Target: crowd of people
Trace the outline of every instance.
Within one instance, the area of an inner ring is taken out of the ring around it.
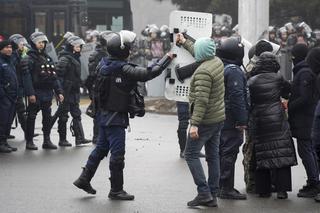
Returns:
[[[234,187],[235,165],[241,144],[243,146],[246,193],[254,193],[263,198],[269,197],[276,191],[278,199],[288,199],[287,192],[292,191],[291,167],[297,165],[297,160],[293,137],[297,142],[298,153],[301,159],[307,175],[306,184],[298,191],[298,197],[314,198],[320,203],[319,161],[320,157],[320,103],[319,98],[320,48],[308,40],[300,40],[300,32],[306,39],[310,33],[304,25],[304,30],[289,34],[285,45],[289,45],[289,37],[297,38],[290,49],[294,66],[292,71],[294,76],[292,81],[287,81],[278,73],[280,66],[272,44],[277,43],[283,47],[284,43],[279,42],[272,37],[273,30],[269,32],[269,41],[261,39],[252,48],[249,65],[243,69],[244,45],[238,35],[217,39],[206,37],[192,41],[179,32],[174,40],[194,56],[197,64],[194,68],[190,86],[189,103],[177,103],[179,120],[178,135],[181,158],[185,158],[197,188],[198,195],[186,205],[217,207],[217,198],[243,200],[247,199],[246,194],[240,192]],[[144,115],[133,106],[132,98],[136,98],[141,82],[146,82],[160,75],[174,58],[174,54],[168,52],[171,48],[169,28],[165,25],[160,28],[154,25],[148,25],[143,31],[144,39],[138,40],[135,33],[124,30],[117,32],[108,31],[94,32],[96,47],[89,59],[89,76],[85,83],[88,89],[91,103],[86,112],[93,118],[94,137],[92,141],[96,146],[89,156],[80,176],[73,184],[88,193],[95,194],[95,190],[90,183],[102,159],[110,154],[109,164],[111,189],[108,198],[116,200],[133,200],[135,196],[125,192],[123,177],[125,150],[125,130],[129,124],[129,117]],[[26,150],[38,150],[33,138],[37,136],[34,132],[37,113],[42,110],[43,149],[58,149],[50,138],[52,126],[58,119],[59,146],[67,147],[73,145],[66,139],[68,114],[72,116],[71,128],[77,146],[92,142],[85,138],[81,120],[80,99],[81,74],[80,57],[84,40],[73,34],[67,34],[58,61],[55,65],[46,52],[47,36],[41,32],[33,32],[28,40],[18,33],[0,42],[0,153],[10,153],[18,150],[7,143],[15,113],[25,134]],[[208,180],[205,175],[199,158],[203,147],[208,168]],[[59,103],[58,110],[52,116],[51,107],[54,96]],[[246,141],[242,138],[246,131]],[[139,66],[129,62],[136,62]]]

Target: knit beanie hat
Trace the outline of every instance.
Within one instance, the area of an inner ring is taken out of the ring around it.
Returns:
[[[299,43],[299,44],[294,45],[291,51],[293,63],[296,65],[298,63],[304,60],[305,60],[306,57],[308,53],[308,48],[306,44]]]
[[[203,37],[205,38],[201,38],[197,39],[194,45],[194,52],[196,61],[199,62],[214,58],[216,50],[216,46],[214,40],[208,37]]]
[[[316,47],[316,48],[311,49],[308,54],[306,60],[308,64],[314,73],[319,74],[320,72],[320,47]]]
[[[9,40],[8,40],[4,40],[0,42],[0,50],[1,50],[7,46],[12,44],[11,43]]]
[[[273,51],[273,47],[272,46],[269,42],[262,40],[261,40],[254,46],[256,46],[255,49],[255,54],[256,56],[260,56],[263,52],[271,52]]]

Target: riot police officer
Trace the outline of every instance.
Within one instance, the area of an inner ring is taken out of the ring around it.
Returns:
[[[84,85],[88,88],[89,92],[89,96],[92,102],[90,103],[93,103],[93,89],[95,80],[97,76],[96,77],[97,74],[96,69],[98,65],[102,58],[108,56],[106,48],[105,37],[112,31],[104,31],[100,33],[97,44],[96,43],[95,51],[90,55],[89,60],[88,66],[89,70],[89,75],[86,81],[86,85]],[[99,126],[95,117],[93,115],[93,134],[92,143],[95,144],[97,143],[98,137]],[[90,104],[90,107],[96,107],[92,104]]]
[[[7,142],[7,137],[9,134],[15,111],[15,104],[17,96],[18,88],[18,83],[14,66],[11,59],[12,51],[12,47],[10,41],[6,40],[0,42],[0,103],[1,101],[0,108],[0,153],[9,153],[18,150],[10,146]]]
[[[136,86],[138,81],[147,81],[154,78],[162,73],[162,72],[168,65],[172,59],[172,55],[167,55],[164,57],[152,67],[146,69],[129,63],[126,60],[129,56],[131,44],[135,41],[136,34],[130,31],[120,31],[120,33],[113,33],[109,34],[106,40],[108,52],[111,56],[102,59],[99,65],[99,77],[97,85],[101,83],[101,87],[96,88],[100,91],[98,105],[100,108],[100,114],[98,115],[99,125],[99,139],[96,148],[92,151],[80,177],[73,184],[88,193],[95,194],[96,190],[92,188],[90,182],[96,171],[102,159],[108,155],[109,151],[111,153],[109,166],[110,174],[111,189],[108,198],[118,200],[133,200],[134,196],[129,194],[123,190],[123,177],[125,146],[125,130],[129,124],[129,119],[128,117],[130,93]]]
[[[241,200],[246,199],[246,195],[241,193],[234,188],[235,164],[239,150],[239,149],[243,142],[243,131],[247,126],[249,104],[248,99],[249,96],[247,86],[246,76],[240,67],[242,63],[244,55],[244,46],[238,37],[231,37],[222,41],[221,42],[217,49],[217,55],[224,63],[225,101],[225,105],[226,119],[221,132],[220,145],[220,190],[219,197],[222,199],[234,199]]]
[[[79,107],[80,99],[81,72],[80,54],[82,47],[85,43],[80,37],[76,36],[72,36],[67,39],[65,48],[60,54],[58,63],[56,68],[58,77],[62,85],[64,92],[64,102],[58,107],[61,107],[61,113],[59,117],[58,124],[58,130],[60,139],[59,142],[59,146],[71,146],[71,144],[66,140],[68,115],[69,111],[72,117],[71,128],[75,136],[75,144],[78,145],[89,143],[92,142],[85,139],[81,119],[81,111]]]
[[[46,54],[45,49],[48,40],[45,34],[41,32],[33,32],[30,37],[30,42],[31,48],[28,52],[26,57],[22,59],[21,64],[23,73],[25,94],[28,98],[27,117],[27,124],[25,137],[26,139],[26,149],[33,150],[37,150],[37,146],[33,143],[33,138],[35,126],[35,120],[37,115],[40,110],[42,111],[42,130],[44,135],[42,149],[57,149],[57,147],[51,142],[50,137],[51,128],[50,124],[51,118],[51,108],[54,91],[61,103],[64,98],[61,86],[56,74],[53,60]]]

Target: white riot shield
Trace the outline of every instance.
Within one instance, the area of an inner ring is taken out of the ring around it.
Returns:
[[[173,100],[177,101],[188,102],[189,88],[190,82],[190,78],[184,80],[184,82],[180,82],[177,77],[175,73],[175,69],[195,62],[195,60],[191,54],[186,50],[182,47],[176,46],[176,34],[180,32],[181,33],[185,33],[195,39],[203,37],[211,37],[212,31],[212,14],[206,13],[183,11],[174,11],[170,13],[169,25],[170,31],[173,35],[173,43],[172,48],[170,52],[177,54],[177,56],[169,66],[167,69],[167,74],[165,86],[165,97],[169,100]]]
[[[81,63],[81,80],[84,81],[86,80],[89,74],[88,63],[89,63],[89,59],[90,55],[94,52],[96,44],[94,43],[86,43],[85,45],[84,43],[81,53],[80,61]]]

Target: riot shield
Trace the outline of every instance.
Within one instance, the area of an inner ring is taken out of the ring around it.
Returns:
[[[86,80],[89,74],[88,63],[89,63],[89,59],[90,55],[94,52],[96,45],[95,43],[86,43],[85,45],[84,43],[81,53],[81,58],[80,56],[81,66],[81,80],[84,81]]]
[[[46,53],[52,58],[53,62],[56,62],[54,63],[58,62],[58,58],[55,47],[54,46],[52,42],[50,44],[49,42],[46,46]]]
[[[185,79],[182,81],[178,79],[176,73],[176,69],[180,68],[193,63],[195,60],[189,52],[183,48],[176,45],[176,33],[185,33],[192,38],[195,39],[202,37],[211,37],[212,31],[212,14],[206,13],[183,11],[174,11],[170,13],[169,23],[169,27],[172,34],[172,39],[173,43],[172,48],[170,52],[177,54],[177,56],[169,66],[167,69],[167,74],[165,80],[165,97],[169,100],[173,100],[177,101],[188,102],[189,88],[190,82],[190,78]]]

